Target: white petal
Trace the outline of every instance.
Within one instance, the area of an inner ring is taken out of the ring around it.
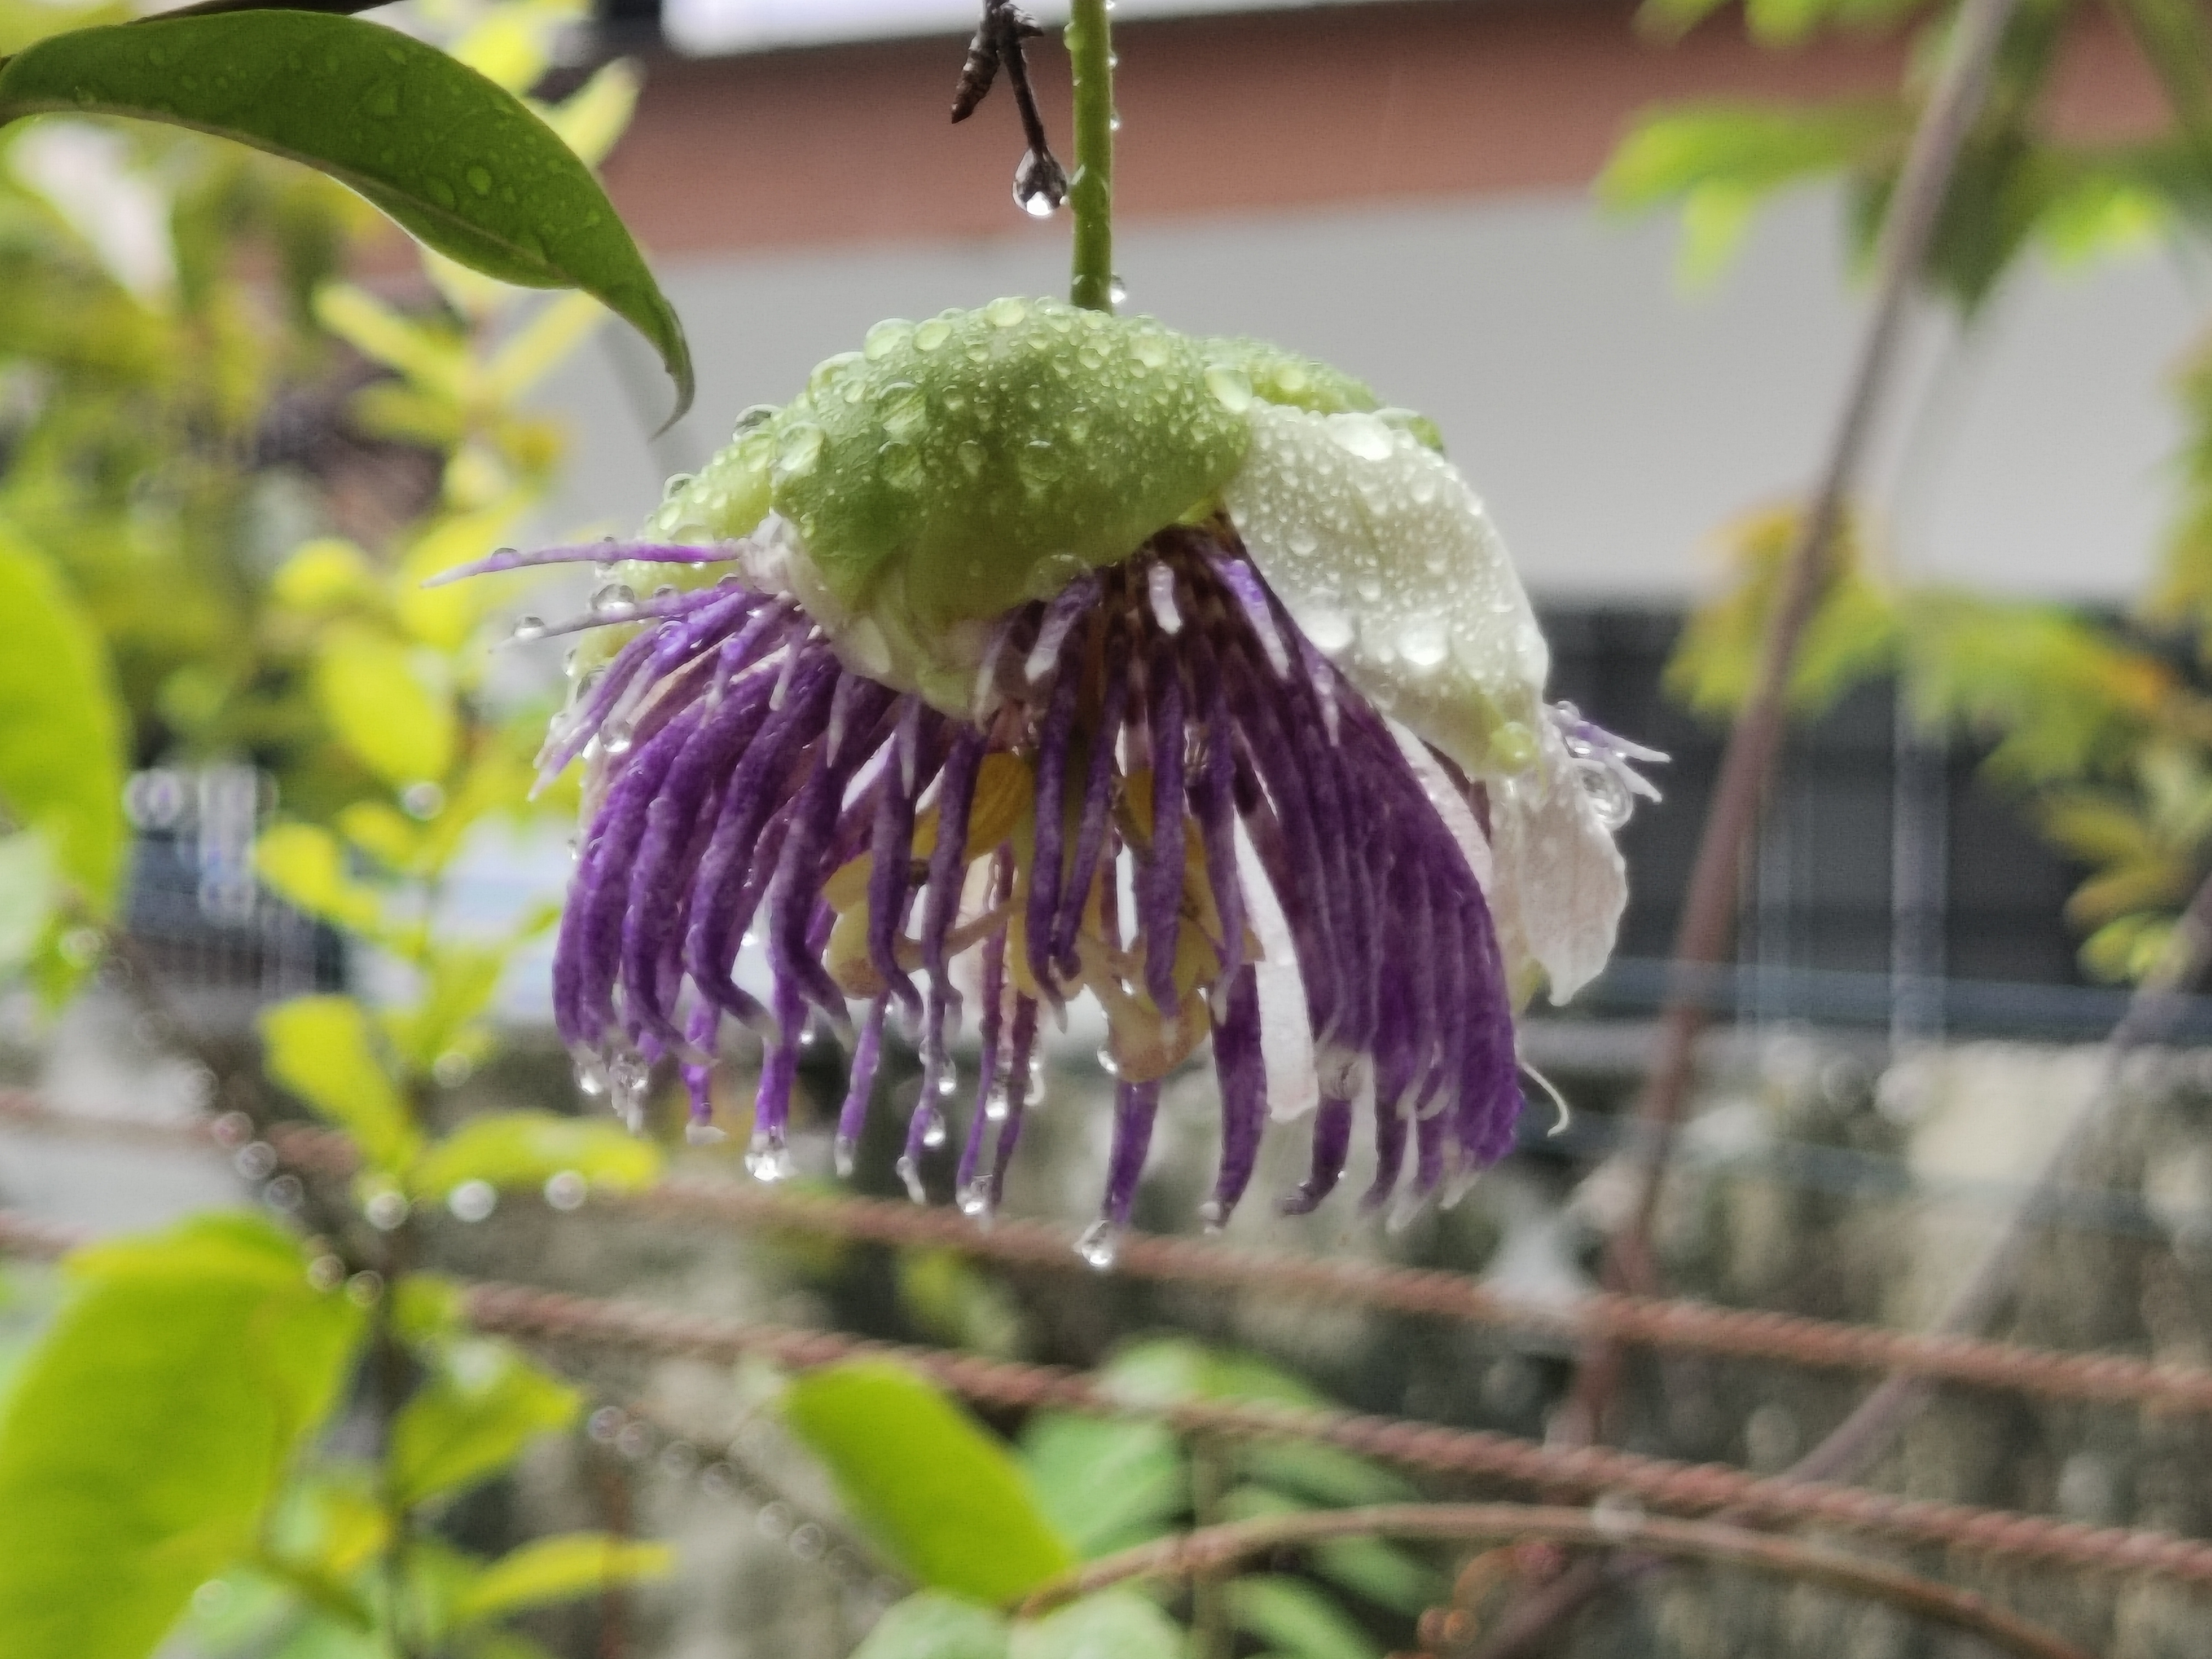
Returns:
[[[1235,828],[1236,854],[1248,920],[1261,945],[1262,959],[1254,964],[1269,1115],[1277,1121],[1295,1119],[1318,1108],[1318,1077],[1304,987],[1292,936],[1275,892],[1240,819]]]
[[[1612,951],[1627,892],[1624,860],[1558,735],[1547,720],[1541,764],[1530,774],[1491,786],[1491,807],[1497,875],[1487,891],[1510,973],[1521,985],[1524,963],[1542,969],[1553,1004],[1563,1003],[1601,971]]]
[[[1266,404],[1254,405],[1252,447],[1223,498],[1255,563],[1308,637],[1379,710],[1405,723],[1475,776],[1526,765],[1548,663],[1547,648],[1502,542],[1459,471],[1407,434],[1369,414],[1321,415]],[[1492,734],[1507,721],[1520,726],[1507,746],[1522,751],[1508,759],[1494,752]]]

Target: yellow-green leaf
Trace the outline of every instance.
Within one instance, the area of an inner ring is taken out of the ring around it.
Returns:
[[[675,1567],[675,1551],[664,1545],[635,1542],[605,1534],[574,1533],[532,1540],[489,1565],[462,1597],[453,1612],[456,1624],[472,1623],[524,1608],[593,1594],[611,1585],[665,1577]]]
[[[477,1339],[456,1344],[441,1358],[431,1378],[409,1401],[393,1423],[386,1474],[395,1501],[409,1506],[472,1486],[507,1464],[532,1437],[568,1426],[581,1407],[577,1392],[541,1370],[504,1343]]]
[[[465,1182],[480,1180],[506,1188],[538,1186],[554,1175],[571,1170],[584,1176],[594,1186],[610,1191],[634,1190],[651,1184],[660,1174],[661,1158],[657,1148],[610,1121],[566,1116],[542,1111],[521,1110],[477,1116],[428,1150],[417,1164],[410,1182],[420,1197],[441,1198]]]
[[[364,932],[376,928],[381,918],[381,902],[374,890],[353,880],[347,872],[343,850],[327,831],[307,824],[282,823],[261,835],[255,847],[256,872],[270,888],[301,911],[352,930]]]
[[[848,1506],[891,1557],[920,1583],[996,1605],[1019,1595],[1074,1565],[1076,1553],[1047,1520],[1022,1471],[1004,1446],[931,1383],[908,1370],[884,1362],[857,1362],[817,1370],[794,1380],[785,1395],[784,1414],[796,1432],[826,1465]]]
[[[397,787],[442,778],[451,768],[457,742],[457,719],[449,691],[410,651],[390,639],[362,627],[339,627],[328,631],[315,661],[313,684],[318,704],[342,744],[380,778]]]
[[[313,1289],[301,1249],[272,1226],[250,1216],[202,1217],[151,1239],[125,1241],[81,1252],[70,1263],[76,1295],[28,1363],[0,1425],[0,1644],[11,1659],[144,1659],[184,1608],[194,1589],[246,1554],[295,1449],[331,1406],[359,1338],[362,1317],[348,1298]]]
[[[260,1020],[269,1073],[273,1079],[351,1135],[371,1165],[396,1173],[413,1163],[420,1141],[407,1104],[384,1069],[373,1044],[368,1017],[360,1005],[347,997],[328,995],[296,999],[265,1011]]]

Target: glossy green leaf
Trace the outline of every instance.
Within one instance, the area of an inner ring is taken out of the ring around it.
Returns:
[[[1039,1413],[1030,1418],[1021,1436],[1021,1456],[1042,1512],[1086,1560],[1163,1535],[1188,1507],[1188,1485],[1181,1449],[1173,1431],[1154,1420],[1106,1420],[1055,1413]]]
[[[1114,1589],[1079,1600],[1037,1621],[1015,1625],[1011,1659],[1182,1659],[1187,1648],[1183,1632],[1156,1605],[1133,1590]]]
[[[122,804],[125,742],[125,722],[100,635],[45,557],[0,529],[0,619],[4,619],[5,645],[0,651],[0,824],[37,830],[45,836],[58,874],[94,915],[106,915],[118,891],[127,834]]]
[[[501,945],[445,944],[429,949],[422,989],[413,1006],[386,1014],[383,1025],[404,1062],[417,1072],[428,1072],[446,1054],[459,1053],[473,1064],[478,1050],[489,1046],[483,1028],[476,1024],[494,995],[511,952]]]
[[[1303,1659],[1382,1659],[1382,1647],[1324,1593],[1306,1581],[1281,1575],[1255,1575],[1237,1578],[1228,1588],[1232,1620],[1238,1628],[1266,1644]]]
[[[383,1068],[374,1043],[369,1018],[360,1004],[344,996],[325,995],[295,999],[265,1011],[259,1018],[267,1070],[271,1079],[352,1136],[368,1163],[380,1170],[402,1171],[413,1161],[420,1143],[408,1105]]]
[[[1297,1377],[1257,1357],[1233,1350],[1216,1349],[1184,1337],[1144,1340],[1120,1349],[1103,1373],[1105,1384],[1116,1397],[1139,1404],[1158,1404],[1186,1400],[1243,1399],[1303,1407],[1328,1406],[1327,1399]]]
[[[609,1121],[565,1116],[544,1111],[520,1110],[474,1117],[434,1146],[422,1158],[410,1182],[418,1196],[440,1199],[466,1181],[481,1180],[501,1189],[538,1186],[556,1174],[572,1170],[608,1191],[634,1190],[650,1185],[659,1175],[663,1162],[656,1147]]]
[[[458,721],[449,690],[436,680],[416,653],[385,636],[364,628],[339,627],[325,634],[315,661],[313,684],[318,703],[341,743],[381,779],[396,788],[444,777],[453,763],[458,736]]]
[[[477,1339],[455,1344],[441,1356],[432,1378],[411,1398],[394,1421],[387,1461],[387,1474],[397,1501],[410,1506],[471,1486],[507,1465],[534,1437],[566,1427],[581,1407],[580,1395],[503,1343]]]
[[[75,1296],[27,1365],[0,1425],[0,1627],[9,1659],[143,1659],[180,1613],[193,1589],[244,1554],[295,1448],[331,1406],[361,1334],[362,1315],[347,1298],[312,1289],[300,1247],[271,1226],[249,1216],[204,1217],[155,1237],[94,1247],[72,1259]]]
[[[535,1540],[488,1565],[457,1601],[452,1612],[455,1624],[472,1623],[526,1608],[596,1593],[611,1585],[665,1577],[674,1570],[675,1552],[665,1545],[635,1542],[605,1534],[575,1533]]]
[[[969,1600],[935,1590],[925,1590],[908,1597],[888,1608],[852,1656],[852,1659],[1008,1659],[1011,1630],[1006,1620],[993,1609]]]
[[[0,70],[0,122],[48,112],[114,113],[196,128],[308,164],[351,186],[436,252],[500,280],[530,287],[574,287],[596,296],[652,340],[678,387],[679,416],[692,398],[692,369],[679,320],[591,171],[544,122],[512,94],[442,52],[385,27],[340,16],[281,10],[170,19],[73,32],[35,45]]]
[[[908,1370],[884,1362],[857,1362],[811,1371],[792,1382],[783,1401],[787,1421],[826,1465],[848,1506],[891,1558],[921,1584],[998,1605],[1073,1566],[1076,1553],[1048,1522],[1019,1467],[1000,1443],[934,1386]]]
[[[1414,1618],[1447,1594],[1448,1587],[1441,1574],[1407,1550],[1376,1537],[1332,1540],[1315,1546],[1311,1553],[1313,1570],[1333,1584],[1352,1591],[1383,1607]]]

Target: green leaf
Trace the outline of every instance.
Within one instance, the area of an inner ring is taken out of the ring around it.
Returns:
[[[692,400],[693,371],[679,320],[596,179],[557,134],[509,91],[438,50],[379,24],[299,10],[173,18],[71,32],[34,46],[0,70],[0,123],[52,111],[131,116],[202,130],[313,167],[355,189],[434,250],[499,280],[530,287],[574,287],[593,295],[653,342],[677,386],[678,418]]]
[[[1000,1444],[931,1383],[903,1368],[884,1362],[858,1362],[817,1370],[793,1381],[784,1397],[784,1414],[794,1431],[827,1466],[848,1506],[897,1564],[920,1583],[997,1604],[1022,1594],[1073,1565],[1075,1553],[1045,1517],[1020,1468]]]
[[[1237,1578],[1228,1588],[1232,1618],[1238,1628],[1264,1643],[1304,1659],[1382,1659],[1382,1648],[1325,1594],[1309,1583],[1286,1576],[1259,1575]]]
[[[893,1605],[883,1615],[853,1655],[851,1659],[1009,1659],[1010,1629],[1006,1620],[992,1609],[969,1600],[935,1590],[923,1590]]]
[[[370,933],[380,924],[382,902],[374,889],[353,880],[348,872],[343,851],[327,830],[303,823],[280,823],[263,834],[256,843],[254,856],[257,873],[273,891],[307,914],[355,932]]]
[[[125,737],[125,720],[99,632],[44,557],[0,529],[0,618],[4,618],[6,645],[0,651],[0,823],[42,832],[59,875],[94,915],[106,915],[118,891],[127,834],[122,804]]]
[[[36,830],[0,836],[0,981],[4,981],[27,968],[48,930],[62,893],[58,864],[46,836]]]
[[[313,1290],[301,1249],[273,1227],[249,1216],[197,1218],[161,1236],[90,1248],[71,1261],[76,1293],[27,1368],[0,1425],[0,1626],[10,1659],[143,1659],[176,1619],[194,1589],[250,1550],[261,1517],[298,1444],[331,1406],[362,1330],[361,1313],[347,1298]]]
[[[337,627],[325,634],[314,665],[313,686],[318,703],[340,742],[382,780],[397,787],[444,777],[453,763],[459,726],[449,690],[432,680],[412,652],[381,635],[360,627]]]
[[[424,984],[414,1008],[386,1015],[384,1027],[405,1064],[417,1072],[429,1072],[442,1055],[458,1049],[475,1058],[472,1049],[485,1046],[482,1029],[471,1026],[494,995],[511,952],[506,946],[453,943],[431,947]]]
[[[518,1110],[475,1117],[427,1152],[416,1168],[409,1182],[418,1197],[441,1198],[465,1182],[479,1179],[503,1189],[539,1185],[555,1174],[574,1170],[600,1188],[612,1191],[634,1190],[650,1185],[660,1174],[662,1161],[657,1148],[613,1123],[532,1110]]]
[[[477,1622],[524,1608],[593,1594],[611,1585],[666,1577],[674,1569],[675,1552],[665,1545],[637,1543],[605,1534],[575,1533],[540,1539],[522,1546],[489,1565],[458,1600],[452,1613],[455,1624]]]
[[[1112,1589],[1078,1601],[1037,1621],[1015,1626],[1011,1659],[1182,1659],[1186,1645],[1183,1632],[1157,1606],[1133,1590]]]
[[[1441,1576],[1425,1563],[1403,1549],[1376,1537],[1358,1537],[1329,1540],[1316,1545],[1311,1551],[1314,1571],[1338,1586],[1352,1591],[1384,1607],[1413,1618],[1441,1601],[1447,1589]]]
[[[1401,1475],[1339,1448],[1310,1442],[1267,1441],[1240,1447],[1236,1454],[1249,1477],[1326,1505],[1352,1506],[1415,1501],[1419,1491]]]
[[[402,1171],[413,1163],[421,1142],[406,1102],[385,1072],[374,1048],[368,1015],[359,1004],[343,996],[326,995],[295,999],[264,1012],[259,1023],[266,1053],[265,1066],[271,1079],[351,1135],[369,1163],[385,1170]]]
[[[504,1467],[535,1437],[566,1427],[580,1411],[580,1396],[505,1344],[484,1339],[456,1343],[441,1356],[431,1379],[410,1399],[394,1421],[386,1469],[396,1502],[410,1506],[473,1485]]]
[[[1188,1506],[1188,1484],[1182,1451],[1174,1432],[1156,1421],[1105,1420],[1054,1413],[1034,1413],[1021,1437],[1021,1458],[1043,1513],[1086,1560],[1158,1537],[1169,1531]]]
[[[1139,1404],[1159,1404],[1187,1400],[1243,1399],[1304,1407],[1327,1406],[1326,1398],[1296,1377],[1258,1357],[1231,1350],[1218,1350],[1184,1337],[1146,1340],[1121,1348],[1103,1371],[1103,1382],[1117,1397]]]

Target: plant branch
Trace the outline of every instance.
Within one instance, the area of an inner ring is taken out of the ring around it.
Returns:
[[[2188,991],[2212,963],[2212,875],[2205,877],[2185,908],[2158,964],[2130,999],[2125,1013],[2107,1038],[2100,1079],[2081,1103],[2029,1190],[1928,1334],[1932,1340],[1965,1339],[1985,1326],[2012,1287],[2038,1220],[2082,1152],[2102,1129],[2116,1097],[2120,1066],[2132,1051],[2156,1040],[2180,1016]],[[1783,1473],[1785,1480],[1850,1481],[1881,1454],[1930,1396],[1934,1382],[1923,1373],[1893,1372],[1814,1448]],[[1525,1601],[1480,1650],[1480,1659],[1512,1659],[1599,1594],[1654,1571],[1659,1564],[1645,1555],[1583,1562]]]
[[[1201,1529],[1109,1556],[1053,1581],[1030,1595],[1018,1609],[1023,1617],[1037,1617],[1082,1595],[1139,1578],[1185,1577],[1219,1571],[1265,1552],[1347,1537],[1381,1536],[1465,1542],[1511,1540],[1590,1547],[1633,1546],[1639,1550],[1761,1571],[1879,1601],[1949,1628],[1972,1633],[2018,1659],[2089,1659],[2082,1650],[1966,1591],[1822,1546],[1710,1522],[1597,1515],[1588,1510],[1508,1504],[1402,1504],[1267,1517]]]
[[[1074,0],[1065,36],[1073,76],[1075,168],[1068,194],[1073,219],[1071,300],[1078,306],[1111,313],[1115,307],[1112,202],[1114,130],[1114,64],[1107,0]]]
[[[1729,736],[1711,809],[1705,821],[1674,948],[1674,981],[1661,1018],[1658,1054],[1635,1111],[1644,1134],[1640,1186],[1633,1213],[1607,1262],[1614,1282],[1641,1289],[1650,1284],[1650,1240],[1673,1132],[1682,1115],[1692,1077],[1696,1042],[1708,1018],[1694,993],[1699,970],[1723,962],[1731,946],[1743,855],[1785,734],[1788,691],[1800,643],[1828,576],[1838,532],[1895,378],[1911,306],[1963,146],[1989,88],[1993,62],[2018,0],[1963,0],[1942,70],[1915,131],[1878,245],[1878,287],[1832,441],[1783,575],[1753,687]],[[1595,1433],[1604,1401],[1586,1396],[1583,1419]],[[1612,1369],[1601,1354],[1590,1374],[1600,1378]]]

